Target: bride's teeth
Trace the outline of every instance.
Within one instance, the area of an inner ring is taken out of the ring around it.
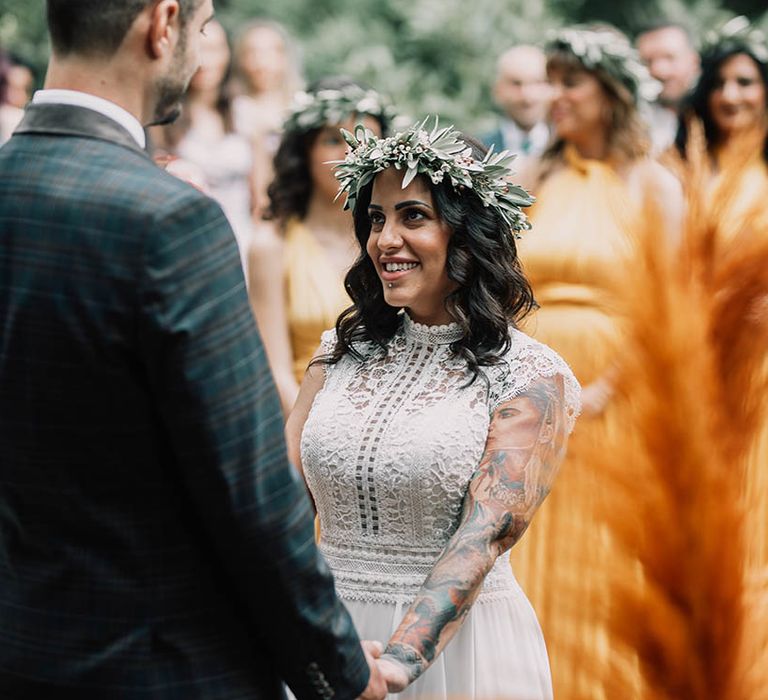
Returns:
[[[386,263],[384,266],[385,270],[389,272],[393,272],[409,270],[415,268],[419,263]]]

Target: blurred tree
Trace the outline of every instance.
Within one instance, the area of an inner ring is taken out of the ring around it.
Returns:
[[[745,12],[768,27],[768,11],[763,15],[766,0],[544,0],[476,0],[470,4],[462,0],[281,0],[215,0],[218,16],[232,33],[253,17],[270,18],[284,25],[300,45],[307,79],[340,72],[363,81],[391,95],[401,110],[415,117],[434,112],[462,128],[475,132],[483,131],[493,119],[490,91],[496,56],[514,43],[542,41],[549,29],[572,22],[608,21],[631,33],[650,20],[665,16],[688,24],[697,35],[737,12]],[[17,52],[39,67],[42,77],[48,53],[44,19],[44,0],[0,0],[0,46]]]
[[[0,48],[13,51],[35,67],[39,81],[42,81],[47,63],[49,51],[44,12],[44,2],[40,0],[0,0]]]
[[[283,23],[298,39],[303,49],[308,80],[332,73],[347,74],[391,95],[401,110],[415,118],[428,113],[437,113],[461,127],[476,131],[485,128],[492,119],[492,108],[489,91],[497,55],[514,43],[542,41],[547,30],[563,22],[537,0],[477,0],[470,6],[459,0],[314,0],[308,13],[306,0],[285,0],[279,5],[263,0],[228,0],[218,6],[226,27],[235,28],[246,18],[261,15]]]

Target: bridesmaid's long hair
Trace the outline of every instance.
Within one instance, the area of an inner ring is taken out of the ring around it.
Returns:
[[[450,315],[463,331],[462,337],[451,345],[453,352],[464,359],[473,375],[472,382],[478,376],[481,366],[497,364],[510,345],[509,326],[514,326],[535,307],[533,292],[519,261],[515,239],[506,223],[494,208],[486,207],[472,189],[456,190],[448,181],[436,185],[425,179],[430,187],[438,215],[451,229],[446,266],[449,279],[457,283],[457,289],[446,297],[445,306]],[[366,250],[371,224],[368,212],[373,186],[373,181],[359,192],[353,214],[355,233],[360,246],[360,255],[346,276],[345,287],[354,304],[340,315],[336,323],[337,343],[333,351],[317,361],[332,365],[348,354],[362,359],[354,344],[362,342],[372,342],[383,348],[394,335],[401,324],[400,310],[387,304],[384,298],[382,283]],[[482,159],[486,149],[472,138],[463,138],[472,149],[474,159]]]
[[[610,104],[610,116],[607,132],[607,146],[612,159],[630,162],[646,157],[650,153],[651,145],[649,134],[638,109],[636,100],[627,87],[601,69],[593,69],[585,66],[577,56],[566,50],[555,50],[548,53],[547,60],[547,71],[561,71],[565,74],[575,72],[587,72],[599,81]],[[565,144],[564,139],[556,139],[542,156],[538,182],[544,181],[562,155]]]

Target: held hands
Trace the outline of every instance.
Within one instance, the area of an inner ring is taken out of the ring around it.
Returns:
[[[409,678],[406,670],[398,661],[387,656],[382,656],[383,646],[380,642],[372,641],[362,641],[361,645],[371,670],[371,675],[368,686],[358,700],[383,700],[387,693],[401,692],[409,685]]]
[[[378,642],[366,641],[362,641],[361,645],[370,669],[370,677],[368,685],[361,695],[359,696],[358,700],[384,700],[388,690],[388,685],[379,668],[377,659],[381,656],[383,650],[382,645]]]
[[[401,692],[408,686],[410,681],[408,673],[404,666],[398,661],[387,654],[383,654],[377,661],[379,669],[386,681],[389,692],[394,693]]]

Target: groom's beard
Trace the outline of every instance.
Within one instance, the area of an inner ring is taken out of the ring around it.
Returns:
[[[158,80],[155,90],[157,96],[153,119],[148,126],[162,126],[172,123],[178,119],[182,110],[182,101],[197,68],[189,70],[187,56],[187,42],[184,36],[177,47],[173,62],[167,74]]]
[[[157,102],[154,116],[149,126],[160,126],[172,123],[180,116],[182,109],[181,103],[188,86],[190,80],[180,80],[178,76],[171,75],[162,80],[157,87]]]
[[[182,110],[181,106],[177,104],[177,106],[169,111],[163,116],[157,116],[153,121],[146,125],[147,127],[160,126],[165,126],[174,123],[181,116]]]

